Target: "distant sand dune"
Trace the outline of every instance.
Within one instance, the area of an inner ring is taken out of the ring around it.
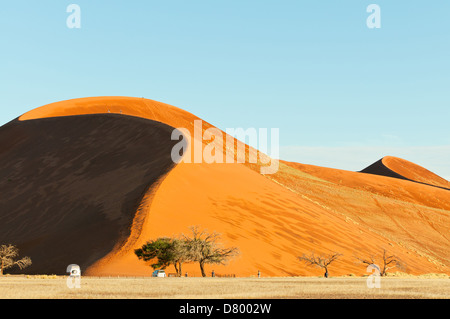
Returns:
[[[450,182],[422,167],[409,161],[400,158],[389,156],[387,156],[362,170],[361,172],[366,173],[397,178],[416,182],[450,190]]]

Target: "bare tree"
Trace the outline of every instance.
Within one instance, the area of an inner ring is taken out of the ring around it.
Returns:
[[[382,265],[380,271],[380,275],[382,276],[386,276],[388,270],[396,267],[402,269],[403,269],[403,265],[401,261],[394,255],[388,255],[386,249],[383,249],[383,252],[381,258]],[[377,265],[377,257],[373,255],[372,255],[367,258],[362,258],[355,256],[355,258],[364,264],[369,265],[374,264],[372,265]]]
[[[298,256],[299,261],[303,261],[309,266],[316,266],[325,270],[324,277],[328,279],[328,268],[330,264],[339,258],[342,254],[335,252],[325,255],[324,254],[317,256],[315,256],[314,252],[309,255],[303,254],[302,256]]]
[[[187,243],[183,240],[177,238],[173,238],[172,241],[172,246],[174,257],[174,261],[173,263],[178,277],[182,277],[182,264],[189,261],[189,254],[188,247]]]
[[[9,244],[7,245],[1,245],[0,248],[0,275],[3,275],[4,270],[8,269],[14,266],[18,266],[20,269],[24,269],[32,264],[31,260],[29,257],[25,257],[19,260],[15,260],[16,256],[17,258],[19,254],[19,252],[18,248],[13,245]]]
[[[201,272],[203,277],[206,277],[205,268],[204,270],[205,264],[225,264],[227,260],[239,254],[239,250],[235,247],[225,248],[219,243],[220,236],[217,232],[209,233],[205,230],[200,230],[198,226],[191,226],[190,229],[192,233],[192,237],[182,235],[186,243],[188,251],[188,259],[195,262],[199,262]]]

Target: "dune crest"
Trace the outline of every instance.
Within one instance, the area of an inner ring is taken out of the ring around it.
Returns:
[[[401,158],[390,156],[386,156],[373,164],[362,170],[361,172],[366,173],[397,178],[416,182],[450,190],[450,182],[428,170],[416,164]]]
[[[396,172],[407,179],[431,185],[445,188],[450,189],[450,182],[428,170],[416,164],[411,162],[404,159],[399,158],[390,156],[386,156],[382,160],[385,166]]]

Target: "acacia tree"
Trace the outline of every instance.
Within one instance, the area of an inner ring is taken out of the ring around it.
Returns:
[[[0,275],[3,275],[4,270],[8,269],[14,266],[18,266],[21,270],[31,265],[33,263],[29,257],[25,257],[19,260],[15,260],[19,255],[19,249],[13,245],[9,244],[7,245],[0,245]]]
[[[156,261],[151,265],[153,269],[161,268],[164,269],[169,265],[173,264],[175,268],[177,276],[181,276],[182,272],[182,263],[187,260],[187,252],[185,243],[181,240],[175,238],[161,237],[153,241],[149,241],[140,248],[135,250],[135,253],[139,259],[146,261],[150,261],[156,259]]]
[[[328,268],[330,264],[339,258],[342,254],[335,252],[332,253],[327,255],[323,255],[315,256],[314,252],[309,255],[303,254],[302,256],[298,256],[299,261],[304,261],[307,265],[312,266],[316,266],[325,270],[324,277],[328,279]]]
[[[399,260],[397,256],[387,254],[387,253],[386,249],[383,249],[383,252],[381,257],[382,265],[381,269],[380,270],[380,275],[382,276],[386,276],[388,270],[396,267],[402,269],[403,265],[401,261]],[[355,258],[359,260],[361,263],[369,265],[373,265],[377,264],[376,261],[376,256],[372,255],[367,258],[362,258],[355,256]]]
[[[224,248],[219,242],[220,234],[215,232],[209,233],[205,230],[200,230],[198,226],[192,226],[190,229],[192,233],[192,237],[182,235],[186,244],[188,257],[190,261],[198,262],[199,264],[202,276],[206,278],[205,268],[205,264],[224,264],[231,258],[239,254],[239,251],[237,247]]]

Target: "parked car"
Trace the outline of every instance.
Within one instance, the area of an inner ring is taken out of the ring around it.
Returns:
[[[156,270],[152,273],[152,277],[166,277],[166,275],[165,270]]]

